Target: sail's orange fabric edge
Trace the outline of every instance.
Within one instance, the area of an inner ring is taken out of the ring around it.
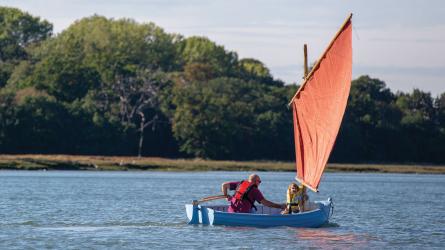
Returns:
[[[345,110],[349,94],[352,76],[352,24],[350,19],[345,25],[326,53],[313,73],[299,92],[292,102],[293,111],[294,133],[296,157],[296,162],[297,178],[303,181],[313,189],[317,190],[324,170],[333,147],[338,133]]]

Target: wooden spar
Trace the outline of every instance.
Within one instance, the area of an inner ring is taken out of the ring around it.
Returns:
[[[193,205],[197,205],[204,202],[220,199],[227,198],[227,195],[214,195],[216,196],[211,196],[203,198],[202,199],[198,201],[194,200],[192,203]]]
[[[304,51],[304,78],[302,79],[306,80],[308,73],[308,65],[307,50],[307,44],[304,44],[304,49],[303,47]]]
[[[350,14],[346,19],[329,44],[325,50],[322,55],[316,63],[310,72],[304,80],[302,84],[295,94],[292,98],[290,102],[288,103],[288,107],[290,106],[293,101],[299,93],[304,87],[307,82],[319,66],[322,60],[325,56],[337,38],[343,30],[345,26],[350,20],[351,19],[353,14],[351,12]]]
[[[313,188],[308,184],[304,181],[300,179],[297,177],[295,177],[296,180],[306,187],[314,192],[318,193],[319,192],[318,190]]]

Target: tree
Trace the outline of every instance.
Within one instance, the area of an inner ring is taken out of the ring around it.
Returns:
[[[260,78],[271,78],[270,72],[268,68],[260,61],[256,59],[250,58],[246,58],[241,60],[240,59],[239,63],[242,69],[248,74],[255,77]]]
[[[404,158],[414,162],[433,162],[437,157],[437,153],[434,152],[435,148],[438,144],[435,140],[438,138],[438,131],[434,124],[434,120],[435,112],[432,98],[430,93],[427,93],[417,89],[414,89],[412,93],[400,93],[398,94],[396,103],[403,115],[400,122],[402,139],[400,143],[400,150],[404,151]]]
[[[212,75],[216,77],[227,76],[233,76],[237,74],[237,69],[238,57],[236,53],[226,51],[224,47],[218,45],[204,37],[189,37],[191,38],[183,39],[178,45],[178,49],[183,67],[185,67],[189,64],[197,64],[202,65],[207,68],[206,71],[211,71],[206,75]]]
[[[7,152],[8,148],[12,143],[11,129],[15,125],[16,121],[16,111],[14,103],[14,98],[15,96],[13,92],[0,91],[0,152]]]
[[[436,98],[434,103],[435,105],[436,112],[435,119],[435,126],[437,135],[434,138],[433,144],[431,144],[432,149],[433,147],[434,158],[435,162],[441,163],[445,162],[445,93],[442,93],[441,95]]]
[[[106,85],[112,85],[112,91],[107,91],[107,88],[103,88],[103,90],[100,94],[103,103],[102,105],[103,109],[109,112],[117,111],[120,118],[121,123],[125,128],[129,129],[136,127],[139,133],[138,156],[141,157],[144,138],[144,131],[148,126],[152,126],[153,131],[155,129],[156,121],[158,120],[159,106],[158,95],[159,87],[167,80],[162,72],[157,72],[146,69],[140,69],[133,75],[117,75],[115,81],[112,83]]]
[[[256,82],[247,82],[239,78],[214,78],[207,82],[194,82],[176,86],[173,101],[176,107],[173,119],[173,130],[175,137],[180,142],[180,149],[184,152],[199,157],[218,159],[255,159],[281,156],[288,157],[294,149],[289,144],[292,140],[291,112],[285,108],[288,101],[287,91]]]
[[[154,72],[175,70],[179,67],[177,63],[177,47],[176,43],[180,40],[180,36],[167,34],[153,23],[140,24],[128,19],[112,20],[97,15],[79,20],[55,37],[30,50],[33,59],[22,63],[15,69],[8,84],[14,89],[22,89],[32,87],[47,93],[82,122],[83,126],[96,135],[101,134],[104,139],[93,138],[97,141],[120,142],[120,146],[135,139],[135,131],[140,131],[138,136],[140,144],[139,154],[141,154],[145,128],[151,119],[151,111],[144,108],[144,102],[138,104],[132,99],[130,105],[138,106],[131,121],[135,126],[129,126],[127,122],[121,123],[121,118],[127,114],[120,113],[120,106],[125,106],[120,100],[117,93],[124,95],[129,92],[119,92],[117,86],[127,85],[138,85],[144,78],[140,72],[141,68]],[[98,145],[94,152],[114,152],[107,147]],[[106,103],[98,97],[102,93],[107,93],[111,96]],[[139,91],[146,91],[142,87],[129,95],[144,95],[147,93],[135,93]],[[97,131],[100,126],[107,128],[106,133],[104,129]],[[155,113],[164,118],[157,110]],[[112,134],[117,138],[108,138]],[[145,126],[140,127],[141,121]],[[122,134],[116,135],[119,130]],[[127,150],[121,150],[122,154]]]
[[[5,85],[16,64],[22,60],[27,59],[28,53],[26,50],[29,46],[38,44],[40,42],[48,38],[52,35],[52,24],[51,24],[45,20],[42,20],[38,17],[34,17],[27,13],[15,8],[4,7],[0,7],[0,87]]]
[[[44,94],[30,95],[26,95],[15,103],[16,114],[16,122],[8,135],[14,138],[9,146],[16,152],[20,152],[33,153],[37,152],[42,153],[60,153],[68,151],[73,145],[66,135],[66,131],[62,128],[69,128],[68,123],[68,114],[66,109],[59,103],[49,96]]]
[[[350,96],[348,104],[347,114],[354,118],[355,121],[365,126],[368,125],[372,127],[391,127],[398,123],[399,117],[394,105],[395,97],[387,87],[385,83],[378,79],[374,79],[367,76],[362,76],[357,79],[352,81]]]
[[[397,133],[399,126],[399,122],[401,118],[401,114],[395,104],[395,97],[387,87],[383,81],[367,76],[362,76],[352,81],[351,89],[346,111],[342,126],[334,150],[332,159],[335,161],[384,161],[397,158]]]
[[[443,93],[435,99],[435,106],[437,111],[436,118],[436,125],[441,129],[443,134],[445,135],[445,92]]]
[[[51,36],[52,32],[52,24],[51,24],[45,20],[42,20],[38,17],[34,17],[27,13],[15,8],[0,7],[0,61],[6,61],[12,59],[25,59],[27,54],[25,50],[27,46],[44,40]]]
[[[271,85],[279,86],[283,86],[284,84],[282,81],[273,79],[272,75],[270,73],[269,69],[260,61],[256,59],[250,58],[246,58],[239,61],[240,73],[240,77],[243,79],[248,81],[251,80],[257,81],[257,82],[266,84]]]
[[[158,69],[167,71],[175,69],[177,57],[175,44],[178,39],[176,35],[167,34],[153,23],[140,24],[128,19],[114,20],[99,16],[93,16],[76,22],[53,39],[47,40],[40,46],[33,50],[33,59],[36,63],[30,66],[28,78],[17,78],[16,82],[12,83],[21,86],[35,86],[46,91],[61,101],[68,102],[83,98],[90,90],[94,90],[106,82],[112,83],[117,75],[134,74],[140,68]]]
[[[430,93],[424,92],[418,89],[414,89],[411,94],[400,93],[397,99],[397,106],[401,109],[403,113],[403,117],[400,123],[405,126],[421,128],[430,129],[433,124],[434,116],[434,111],[433,100]]]
[[[194,81],[207,81],[212,79],[216,77],[216,73],[215,73],[213,68],[211,65],[202,63],[189,63],[185,65],[184,70],[184,74],[185,80],[193,82]]]

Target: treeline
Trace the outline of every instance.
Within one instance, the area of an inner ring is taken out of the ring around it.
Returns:
[[[14,8],[0,7],[0,153],[27,153],[161,156],[166,157],[198,157],[216,159],[261,159],[294,160],[294,149],[291,112],[285,107],[298,87],[294,85],[286,85],[273,77],[263,63],[255,59],[240,59],[236,54],[204,37],[186,37],[169,33],[152,23],[138,23],[130,19],[117,20],[96,16],[81,19],[59,34],[53,35],[52,24]],[[353,81],[348,107],[330,162],[416,162],[445,163],[445,92],[437,97],[417,89],[410,93],[392,93],[382,81],[365,75]]]

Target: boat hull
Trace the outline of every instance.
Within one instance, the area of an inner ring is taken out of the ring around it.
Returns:
[[[187,216],[190,224],[216,225],[237,226],[268,227],[284,226],[295,227],[319,227],[328,222],[333,206],[331,199],[327,199],[329,200],[314,202],[316,207],[310,211],[294,214],[288,214],[284,215],[280,214],[278,209],[272,209],[258,205],[258,212],[254,213],[230,213],[226,212],[228,206],[207,206],[187,204],[186,207]]]

